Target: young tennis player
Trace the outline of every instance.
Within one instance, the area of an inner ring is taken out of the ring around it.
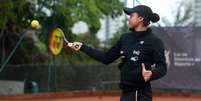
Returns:
[[[95,59],[105,64],[108,64],[112,62],[118,58],[121,57],[122,61],[123,62],[119,64],[120,74],[121,72],[120,86],[122,93],[120,100],[121,101],[152,101],[152,93],[150,81],[158,79],[164,76],[165,75],[167,70],[165,61],[164,50],[164,46],[162,41],[154,35],[149,27],[150,23],[152,22],[153,23],[159,21],[160,18],[158,14],[152,12],[151,8],[145,5],[139,5],[132,8],[125,8],[123,9],[126,14],[130,16],[128,20],[128,25],[131,31],[124,34],[123,34],[116,44],[110,49],[106,52],[102,52],[96,49],[94,49],[80,42],[74,42],[72,47],[71,48],[77,51],[80,50]]]

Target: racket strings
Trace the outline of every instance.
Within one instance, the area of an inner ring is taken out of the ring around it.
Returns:
[[[63,34],[62,36],[63,32],[60,28],[54,28],[52,32],[51,31],[49,46],[50,50],[53,55],[56,55],[60,54],[61,50],[62,52],[63,46],[63,42],[64,38],[63,40]]]

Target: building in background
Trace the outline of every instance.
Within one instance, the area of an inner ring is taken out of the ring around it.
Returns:
[[[193,8],[194,22],[196,26],[201,26],[201,0],[194,0],[193,7]]]

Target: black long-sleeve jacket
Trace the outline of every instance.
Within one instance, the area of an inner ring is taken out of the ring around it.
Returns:
[[[110,49],[106,52],[103,52],[96,49],[91,48],[85,45],[84,44],[81,48],[81,52],[82,51],[93,58],[105,64],[108,64],[112,62],[118,58],[121,57],[122,61],[123,62],[119,64],[119,66],[121,73],[120,88],[124,90],[134,89],[138,89],[150,86],[150,82],[145,82],[143,78],[142,73],[141,63],[144,63],[147,70],[151,70],[152,71],[152,75],[150,80],[155,80],[160,78],[165,75],[167,70],[165,61],[164,50],[164,46],[162,41],[153,34],[152,33],[151,28],[146,31],[139,32],[133,31],[123,34],[116,44]]]

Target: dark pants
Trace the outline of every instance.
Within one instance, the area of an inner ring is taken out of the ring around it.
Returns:
[[[123,92],[120,98],[120,101],[152,101],[152,93],[151,89],[148,89],[144,90],[136,90],[129,92],[124,93],[126,92]]]

